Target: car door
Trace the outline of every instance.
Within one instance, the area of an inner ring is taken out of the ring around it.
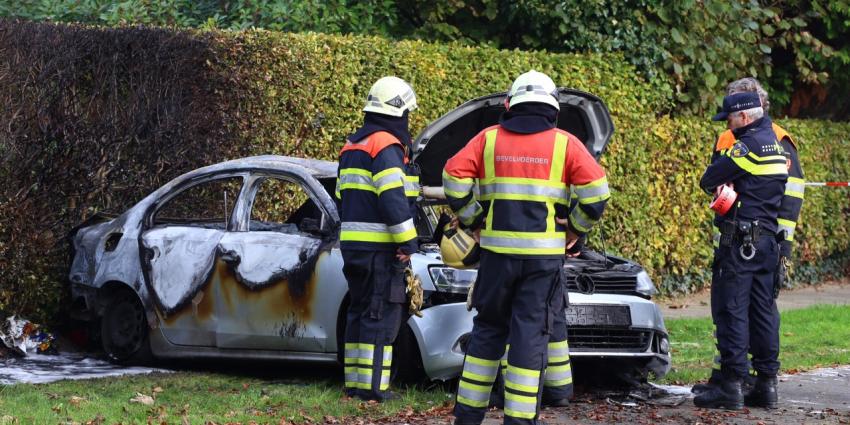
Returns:
[[[220,242],[221,257],[233,279],[238,283],[228,294],[224,294],[221,310],[227,312],[219,317],[217,338],[219,347],[226,348],[302,351],[321,351],[326,343],[329,329],[323,320],[327,318],[318,313],[316,304],[321,300],[315,269],[322,254],[329,251],[330,235],[322,231],[322,223],[328,221],[324,211],[315,200],[312,190],[301,177],[287,175],[255,174],[250,180],[246,196],[246,218],[238,231],[227,233]]]
[[[214,175],[189,182],[164,195],[153,212],[150,224],[140,235],[140,252],[146,283],[155,301],[161,331],[168,341],[174,344],[196,346],[215,346],[217,320],[213,293],[217,287],[218,272],[217,257],[219,243],[231,225],[233,209],[242,187],[243,177],[239,175]]]

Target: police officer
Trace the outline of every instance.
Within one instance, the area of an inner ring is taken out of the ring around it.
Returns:
[[[343,272],[349,285],[350,304],[346,319],[344,354],[345,391],[348,395],[367,400],[383,401],[391,396],[388,390],[392,357],[392,345],[400,328],[405,292],[403,271],[410,257],[417,249],[417,235],[406,192],[413,190],[405,179],[404,170],[411,139],[408,128],[408,114],[417,107],[416,96],[409,84],[397,77],[382,77],[372,87],[367,98],[363,126],[348,137],[340,153],[337,195],[341,199],[340,210],[341,222],[340,245],[344,262]]]
[[[556,128],[559,105],[556,86],[546,74],[531,71],[519,76],[511,86],[499,124],[484,129],[447,163],[443,175],[443,186],[450,206],[464,227],[473,229],[482,249],[479,271],[472,302],[477,310],[460,380],[455,407],[456,424],[478,424],[482,422],[506,343],[509,345],[505,378],[505,423],[526,424],[537,423],[547,350],[556,300],[564,295],[561,277],[566,246],[570,246],[599,220],[609,196],[605,173],[575,136]],[[568,188],[572,184],[576,186],[580,204],[566,219],[569,200]],[[472,193],[477,179],[480,196],[476,199]]]
[[[721,233],[715,260],[716,271],[711,290],[712,316],[716,327],[717,347],[720,352],[722,378],[719,383],[696,397],[694,402],[697,407],[742,409],[744,402],[741,384],[747,373],[747,348],[753,353],[753,366],[758,374],[756,385],[766,393],[772,393],[775,401],[779,343],[779,315],[773,295],[774,277],[779,259],[779,253],[775,235],[778,230],[777,219],[788,175],[786,161],[769,118],[765,116],[758,93],[742,92],[724,97],[722,112],[714,116],[714,120],[725,120],[736,140],[732,146],[719,152],[701,178],[700,187],[710,193],[729,183],[737,193],[737,198],[730,210],[716,220]]]
[[[778,215],[778,230],[777,239],[779,243],[780,259],[774,280],[774,297],[778,296],[779,290],[784,282],[791,257],[794,233],[803,203],[805,182],[796,144],[790,134],[776,123],[772,123],[772,128],[782,148],[789,174]],[[755,78],[747,77],[729,83],[726,89],[727,95],[744,92],[752,92],[757,93],[762,104],[766,115],[769,111],[769,101],[768,94]],[[747,390],[752,388],[754,381],[750,375],[744,382],[745,404],[752,406],[763,405],[767,407],[775,407],[775,397],[771,403],[771,395],[766,401],[762,395],[764,391],[761,387],[747,398]],[[736,140],[731,130],[727,130],[721,134],[716,143],[714,155],[732,147]],[[717,384],[722,378],[721,371],[714,369],[708,384],[696,384],[691,390],[697,394],[706,391]],[[717,224],[713,224],[713,238],[715,251],[719,249],[720,232]],[[716,265],[712,269],[712,276],[714,281],[718,269]],[[721,217],[718,222],[723,222]]]

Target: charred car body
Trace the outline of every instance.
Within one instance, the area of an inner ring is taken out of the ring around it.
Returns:
[[[116,218],[97,216],[77,227],[72,234],[74,256],[70,274],[74,316],[98,324],[104,350],[113,361],[123,362],[162,358],[199,357],[337,361],[347,306],[347,289],[339,246],[339,218],[334,194],[337,165],[332,162],[277,156],[262,156],[234,160],[194,170],[171,181]],[[640,265],[609,255],[593,254],[566,261],[571,304],[566,312],[572,359],[615,359],[630,370],[665,375],[670,365],[668,337],[659,308],[650,300],[655,287]],[[465,298],[478,271],[454,269],[443,264],[433,237],[440,200],[421,199],[416,220],[422,249],[411,257],[411,266],[421,279],[425,295],[422,317],[410,316],[396,340],[394,370],[409,378],[423,373],[431,379],[455,378],[462,368],[463,353],[474,313],[466,311]],[[443,164],[481,129],[496,123],[503,108],[504,93],[469,101],[429,125],[417,138],[414,160],[420,167],[422,186],[440,186]],[[561,88],[559,126],[579,137],[598,159],[614,130],[603,101],[586,93]]]

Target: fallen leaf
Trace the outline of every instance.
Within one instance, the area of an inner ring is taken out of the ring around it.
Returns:
[[[71,396],[69,400],[69,403],[75,407],[79,407],[82,401],[85,401],[86,399],[81,397],[75,396]]]
[[[131,404],[132,403],[138,403],[149,406],[154,404],[154,399],[150,396],[140,393],[136,393],[136,396],[130,399]]]
[[[157,386],[152,389],[152,392],[155,394],[160,393],[164,391],[161,387]]]

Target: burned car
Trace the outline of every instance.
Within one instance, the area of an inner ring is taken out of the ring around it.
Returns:
[[[339,217],[334,197],[337,163],[279,156],[258,156],[219,163],[186,173],[156,190],[127,211],[114,217],[97,215],[72,231],[73,261],[69,274],[73,317],[95,323],[105,353],[114,362],[144,362],[154,358],[236,358],[338,362],[348,300],[339,244]],[[566,310],[572,358],[615,359],[632,369],[664,375],[670,366],[668,336],[658,307],[650,300],[655,286],[639,265],[610,255],[597,254],[567,261],[571,306]],[[411,266],[422,282],[425,302],[420,317],[411,314],[403,326],[394,347],[394,373],[401,378],[451,379],[459,375],[474,313],[466,310],[466,294],[477,273],[474,269],[462,270],[444,266],[433,238],[441,200],[422,196],[415,221],[421,249],[411,257]],[[496,123],[503,108],[504,93],[469,101],[429,125],[417,138],[414,159],[421,169],[420,180],[427,193],[441,185],[441,172],[445,162],[482,128]],[[602,101],[591,94],[561,88],[559,126],[583,139],[593,155],[600,156],[613,131],[612,121]]]

